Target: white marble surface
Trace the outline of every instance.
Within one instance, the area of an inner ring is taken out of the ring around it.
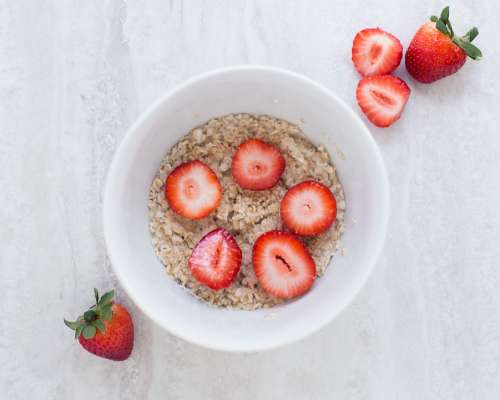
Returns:
[[[500,395],[500,139],[498,106],[500,86],[499,2],[483,0],[453,1],[452,16],[458,31],[477,23],[481,32],[477,40],[486,57],[478,64],[469,61],[457,75],[427,87],[409,80],[413,93],[402,119],[390,130],[371,129],[385,160],[391,184],[392,214],[384,252],[368,285],[340,318],[304,341],[272,352],[245,355],[225,354],[193,346],[162,331],[137,310],[117,284],[107,258],[101,229],[100,212],[104,177],[113,154],[129,125],[154,99],[187,78],[204,71],[233,64],[258,63],[284,67],[304,74],[335,90],[346,102],[355,107],[354,90],[358,78],[350,63],[350,43],[357,29],[378,25],[397,35],[406,46],[418,25],[444,5],[440,1],[282,0],[241,1],[93,0],[0,0],[0,286],[2,297],[0,304],[0,397],[4,399],[280,399],[499,399]],[[90,356],[78,347],[62,323],[62,316],[74,317],[90,299],[93,286],[103,288],[118,287],[119,298],[131,308],[135,320],[137,337],[134,355],[125,363],[112,363]]]

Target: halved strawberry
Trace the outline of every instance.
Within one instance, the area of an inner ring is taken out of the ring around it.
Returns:
[[[273,187],[279,180],[285,168],[285,159],[277,148],[268,144],[261,140],[253,138],[246,141],[240,144],[233,157],[232,162],[232,174],[236,182],[244,189],[257,190],[264,190]]]
[[[262,288],[267,292],[277,297],[286,299],[300,296],[309,290],[313,284],[316,274],[316,265],[305,246],[293,235],[282,231],[274,230],[263,234],[255,242],[253,248],[253,267],[257,278]]]
[[[363,76],[385,75],[390,73],[397,68],[401,61],[403,48],[400,41],[393,35],[378,28],[373,28],[369,29],[365,29],[357,33],[353,41],[352,54],[352,60],[357,71]]]
[[[240,269],[242,253],[236,241],[230,232],[222,228],[218,228],[205,235],[198,243],[195,247],[189,259],[189,267],[192,274],[196,280],[212,289],[217,290],[230,286]]]
[[[290,230],[296,234],[305,236],[318,234],[328,229],[332,224],[336,217],[336,199],[328,187],[316,181],[310,180],[298,184],[290,188],[282,199],[280,209],[281,217],[284,223]]]
[[[168,203],[172,210],[184,217],[191,219],[200,219],[208,215],[219,206],[222,196],[222,188],[216,174],[205,164],[198,160],[193,160],[180,165],[174,169],[166,179],[165,188],[165,196]]]
[[[411,91],[407,84],[399,78],[389,75],[377,76],[363,78],[358,84],[356,94],[357,101],[362,111],[373,124],[379,127],[388,127],[399,118],[408,100]]]

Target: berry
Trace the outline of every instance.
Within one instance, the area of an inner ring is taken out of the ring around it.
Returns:
[[[182,164],[175,168],[168,176],[165,183],[165,197],[171,209],[178,214],[184,217],[195,220],[203,218],[207,216],[219,206],[222,196],[222,187],[215,173],[205,164],[198,160],[193,160]]]
[[[261,140],[253,138],[241,143],[233,156],[231,172],[238,185],[245,189],[256,190],[263,190],[272,188],[279,180],[285,168],[285,159],[277,148],[266,143]]]
[[[197,281],[212,289],[217,290],[228,287],[234,280],[240,269],[242,253],[236,241],[230,232],[222,228],[218,228],[205,235],[198,243],[194,249],[189,259],[189,268],[192,274]]]
[[[449,9],[447,6],[442,12],[440,18],[433,16],[430,21],[421,26],[413,38],[406,52],[405,57],[406,69],[413,78],[422,83],[430,83],[455,73],[464,65],[468,56],[476,61],[482,57],[481,51],[471,43],[478,34],[478,30],[474,27],[465,35],[461,37],[455,35],[449,20]]]
[[[395,36],[378,28],[365,29],[357,33],[353,41],[352,54],[352,60],[356,69],[363,77],[389,74],[397,68],[401,61],[403,50],[401,43]]]
[[[363,112],[372,123],[379,127],[387,127],[399,119],[402,112],[408,100],[410,93],[410,89],[406,83],[399,78],[389,75],[378,76],[363,78],[358,84],[356,92],[356,97],[358,104]]]
[[[93,306],[75,321],[64,320],[65,324],[71,329],[75,331],[75,338],[77,338],[81,346],[89,352],[100,357],[116,361],[122,361],[128,358],[132,352],[134,341],[134,327],[132,319],[128,311],[123,305],[113,302],[114,291],[107,292],[100,299],[97,289],[94,289],[96,304]]]
[[[255,242],[253,248],[253,267],[257,278],[261,287],[267,292],[278,298],[289,299],[302,295],[310,289],[314,282],[316,275],[316,266],[314,261],[306,248],[301,241],[291,234],[281,231],[274,230],[263,234]]]
[[[286,226],[294,233],[300,235],[314,235],[325,231],[331,226],[336,217],[336,201],[334,196],[328,187],[316,181],[309,180],[298,184],[290,188],[282,199],[280,209],[281,218]]]

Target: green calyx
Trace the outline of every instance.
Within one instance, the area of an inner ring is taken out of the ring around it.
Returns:
[[[114,290],[109,291],[100,298],[97,289],[94,289],[95,304],[75,321],[70,321],[63,319],[66,326],[75,331],[75,338],[79,338],[82,334],[85,339],[92,339],[98,330],[102,333],[104,333],[105,329],[104,321],[112,319],[112,309],[114,293]]]
[[[455,35],[450,21],[449,20],[449,6],[446,6],[442,11],[439,17],[435,16],[431,16],[430,20],[435,23],[436,28],[441,32],[446,35],[470,57],[474,60],[478,60],[482,58],[482,54],[479,48],[478,48],[471,43],[478,35],[478,29],[474,27],[468,31],[465,35],[460,37]]]

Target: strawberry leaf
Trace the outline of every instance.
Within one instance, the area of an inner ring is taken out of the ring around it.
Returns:
[[[101,310],[101,318],[104,320],[111,320],[112,318],[112,311],[111,307],[106,307]]]
[[[95,287],[94,290],[94,294],[96,302],[97,305],[99,302],[99,294],[97,289]]]
[[[65,319],[64,318],[64,322],[66,326],[73,330],[75,330],[81,325],[80,322],[76,321],[69,321]]]
[[[436,22],[436,28],[441,32],[449,36],[449,32],[447,27],[444,22],[440,19]]]
[[[114,290],[111,290],[103,295],[100,300],[99,305],[104,306],[111,303],[113,299],[114,295]]]
[[[449,18],[449,6],[446,6],[442,11],[440,17],[441,20],[446,24],[448,22]]]
[[[450,37],[453,38],[454,36],[454,32],[450,21],[448,20],[446,21],[446,25],[448,28],[450,33]]]
[[[78,339],[80,336],[85,326],[86,325],[81,325],[77,327],[75,331],[75,339]]]
[[[477,27],[474,27],[466,33],[463,37],[463,39],[469,42],[471,42],[477,37],[479,33]]]
[[[87,339],[92,339],[95,335],[96,331],[96,327],[92,325],[86,325],[83,329],[82,333],[84,338]]]
[[[469,42],[461,38],[454,38],[453,41],[456,44],[461,48],[462,48],[467,55],[474,60],[479,60],[483,57],[482,53],[479,48],[478,48]]]
[[[482,58],[482,53],[479,48],[478,48],[472,44],[464,41],[461,46],[468,56],[474,60],[478,60]]]
[[[430,20],[433,22],[437,22],[438,18],[437,16],[433,15],[430,17]]]
[[[106,332],[105,331],[105,326],[103,322],[99,319],[95,321],[94,322],[94,326],[102,333]]]

